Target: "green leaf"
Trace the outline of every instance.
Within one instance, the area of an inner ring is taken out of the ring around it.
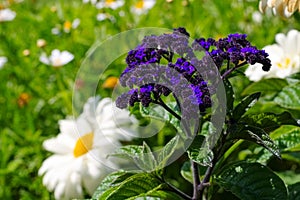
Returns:
[[[280,92],[282,89],[284,87],[288,85],[287,81],[284,79],[274,78],[270,78],[272,79],[264,79],[258,82],[254,82],[247,87],[243,92],[242,95],[248,95],[257,92],[261,92],[263,95],[268,94],[272,94]]]
[[[284,181],[286,185],[291,185],[296,183],[299,182],[300,178],[300,174],[295,172],[295,171],[290,170],[288,171],[276,172],[277,175]]]
[[[129,177],[118,185],[112,187],[105,191],[98,199],[101,200],[123,200],[127,199],[128,200],[143,199],[147,197],[155,197],[163,199],[173,199],[177,200],[181,199],[174,193],[170,189],[167,185],[161,182],[162,181],[152,174],[146,173],[138,173],[140,174],[135,174]]]
[[[274,102],[275,102],[282,107],[289,109],[291,109],[300,110],[300,83],[293,85],[284,87],[282,91],[279,93],[278,94],[274,100]]]
[[[161,106],[160,105],[152,104],[151,105],[147,107],[141,106],[140,105],[140,109],[142,116],[147,117],[148,117],[162,121],[171,121],[171,119],[175,116],[173,116]],[[169,107],[174,111],[178,111],[178,108],[176,102],[171,102],[167,103],[168,108]],[[178,115],[178,112],[177,113]]]
[[[179,137],[178,135],[174,137],[161,149],[161,150],[158,155],[158,159],[157,157],[158,162],[158,166],[160,167],[164,167],[170,157],[172,156],[176,149],[180,148],[179,147],[178,142],[179,144]]]
[[[180,172],[183,178],[191,183],[193,183],[193,177],[192,172],[191,163],[192,162],[189,161],[185,162],[181,168],[181,171]]]
[[[179,134],[183,137],[185,136],[184,132],[181,126],[181,122],[176,117],[172,115],[161,106],[160,105],[152,104],[148,107],[146,107],[140,106],[140,111],[143,117],[146,117],[158,120],[163,122],[167,122],[166,121],[172,124],[177,130]],[[166,105],[171,109],[177,113],[179,115],[177,103],[175,102],[168,102]]]
[[[278,146],[283,152],[290,151],[300,151],[300,127],[296,126],[287,125],[283,126],[282,126],[271,133],[270,136]]]
[[[296,183],[292,185],[289,185],[288,188],[289,194],[288,196],[288,200],[300,200],[300,182]]]
[[[260,96],[260,92],[249,95],[249,96],[246,97],[237,105],[233,111],[233,115],[232,119],[236,122],[245,114],[247,110],[253,106],[257,101]]]
[[[230,131],[228,140],[229,139],[233,140],[238,139],[242,139],[254,142],[255,143],[264,147],[270,151],[271,153],[279,158],[280,158],[280,152],[278,147],[275,143],[263,129],[258,127],[247,125],[244,126],[240,125],[241,126],[237,126],[237,128]]]
[[[255,126],[263,129],[264,131],[269,132],[270,132],[276,129],[282,125],[298,125],[296,120],[293,118],[291,114],[287,112],[284,112],[280,114],[268,113],[264,113],[252,114],[244,116],[240,121],[241,125],[243,123],[249,125]]]
[[[188,150],[188,154],[189,158],[200,165],[205,166],[212,166],[212,162],[214,155],[211,149],[203,147],[201,148],[193,148]]]
[[[151,150],[149,146],[148,146],[144,141],[143,146],[132,145],[122,146],[121,148],[117,149],[115,153],[111,154],[111,156],[115,156],[131,160],[132,161],[142,170],[147,171],[152,171],[156,169],[157,168],[157,164],[156,159]]]
[[[283,181],[273,172],[265,166],[258,163],[251,163],[241,162],[231,165],[227,166],[215,179],[218,184],[222,187],[236,195],[239,198],[243,200],[250,200],[255,199],[264,200],[275,199],[273,200],[282,199],[287,199],[287,190]]]
[[[92,199],[98,199],[105,191],[114,186],[116,186],[120,184],[125,180],[134,174],[133,172],[117,171],[118,172],[114,172],[105,177],[103,181],[101,182],[99,187],[97,188],[92,197]]]

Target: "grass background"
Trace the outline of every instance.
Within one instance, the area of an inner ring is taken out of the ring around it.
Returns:
[[[36,175],[43,160],[51,154],[42,149],[42,141],[58,134],[58,120],[63,119],[67,116],[72,114],[72,97],[75,77],[88,50],[96,41],[101,41],[112,35],[135,28],[149,27],[174,28],[184,25],[193,38],[202,37],[218,37],[225,36],[230,33],[238,32],[248,34],[249,40],[259,47],[273,43],[275,34],[279,32],[286,32],[293,28],[300,29],[299,13],[287,20],[271,15],[262,15],[262,22],[256,22],[253,18],[253,13],[258,12],[258,1],[205,0],[175,1],[170,2],[159,0],[147,14],[137,16],[130,12],[130,7],[136,1],[132,0],[126,2],[124,6],[116,10],[106,9],[100,11],[90,4],[83,4],[81,0],[25,0],[20,3],[0,0],[0,7],[7,6],[18,14],[12,22],[0,22],[0,56],[6,56],[9,60],[0,71],[0,195],[0,199],[53,199],[53,195],[42,186],[42,179]],[[55,48],[68,51],[74,54],[75,58],[71,63],[59,68],[47,66],[39,62],[39,57],[42,52],[50,53]],[[72,21],[76,18],[80,18],[81,22],[78,28],[68,33],[63,32],[58,35],[53,35],[50,30],[54,27],[62,27],[65,21]],[[95,16],[100,12],[105,12],[114,17],[114,22],[109,20],[97,21]],[[39,38],[46,39],[47,45],[43,48],[37,47],[36,43]],[[126,67],[122,61],[120,64],[116,65],[115,76]],[[108,95],[109,91],[99,88],[98,93],[103,96]],[[237,80],[241,82],[236,90],[242,90],[247,81]],[[27,57],[22,54],[25,48],[31,52]],[[120,12],[125,15],[120,17]]]

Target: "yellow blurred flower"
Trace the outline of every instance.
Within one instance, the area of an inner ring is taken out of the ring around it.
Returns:
[[[110,77],[106,79],[102,86],[104,88],[106,88],[111,89],[115,87],[118,82],[118,78],[116,77]]]

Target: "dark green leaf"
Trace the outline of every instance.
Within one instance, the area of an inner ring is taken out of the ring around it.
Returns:
[[[227,110],[227,112],[231,117],[232,115],[233,109],[234,97],[234,93],[233,88],[231,84],[228,79],[224,79],[224,81],[223,81],[226,93]]]
[[[244,116],[240,121],[240,123],[255,126],[261,128],[267,132],[273,131],[282,125],[298,125],[296,120],[293,118],[291,114],[287,112],[284,112],[280,114],[268,113],[266,113],[252,114]]]
[[[235,129],[230,131],[229,139],[242,139],[246,140],[251,141],[266,148],[267,149],[273,154],[279,158],[280,158],[280,152],[278,147],[272,140],[266,132],[262,129],[258,127],[247,125],[243,126],[236,126],[239,127]]]
[[[287,199],[287,190],[283,181],[273,172],[265,166],[257,163],[250,163],[242,162],[227,166],[216,178],[216,182],[222,187],[231,192],[241,199],[244,200],[252,200],[257,199],[262,200],[266,200],[275,199],[273,200],[282,199]]]
[[[97,199],[107,190],[112,187],[116,186],[120,184],[125,180],[131,176],[135,174],[131,172],[119,171],[118,171],[110,174],[101,182],[99,187],[97,188],[92,197],[92,199]]]
[[[163,199],[180,199],[177,195],[170,191],[166,184],[162,183],[157,177],[151,174],[147,173],[140,173],[131,176],[125,180],[120,184],[110,188],[103,193],[102,194],[98,199],[101,200],[132,200],[141,198],[142,199],[146,197],[157,197]]]
[[[288,200],[300,200],[300,182],[296,183],[292,185],[289,185],[288,188],[289,195],[288,196]]]
[[[193,148],[188,150],[188,154],[189,158],[200,165],[205,166],[211,166],[214,155],[211,149],[203,147],[201,148]]]
[[[242,95],[247,95],[251,94],[255,92],[261,92],[263,95],[268,94],[272,94],[280,92],[282,89],[284,87],[288,85],[287,81],[284,79],[274,78],[270,78],[272,79],[264,79],[258,82],[254,82],[247,87],[243,92]]]
[[[181,171],[180,172],[183,178],[191,183],[193,183],[193,178],[191,166],[191,162],[190,161],[186,161],[188,162],[185,162],[181,168]]]
[[[293,85],[284,87],[282,91],[279,93],[278,94],[274,100],[277,104],[285,108],[291,109],[300,110],[300,83]]]
[[[240,118],[245,114],[247,110],[253,106],[257,101],[260,96],[260,92],[249,95],[249,96],[246,97],[237,105],[233,111],[233,115],[232,119],[235,121],[239,121]]]

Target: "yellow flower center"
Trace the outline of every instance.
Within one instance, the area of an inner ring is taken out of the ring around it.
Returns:
[[[92,149],[93,144],[94,134],[95,133],[91,132],[84,135],[77,140],[73,153],[74,157],[76,158],[81,156],[87,153],[88,151]]]
[[[72,25],[73,24],[69,21],[65,21],[63,26],[65,31],[69,31],[71,29]]]
[[[135,4],[135,7],[138,9],[142,9],[144,6],[144,2],[145,1],[141,0],[139,1]]]
[[[109,5],[115,2],[115,0],[106,0],[105,3],[107,5]]]
[[[291,63],[291,62],[290,58],[285,58],[284,62],[277,63],[277,66],[282,69],[287,69]]]

